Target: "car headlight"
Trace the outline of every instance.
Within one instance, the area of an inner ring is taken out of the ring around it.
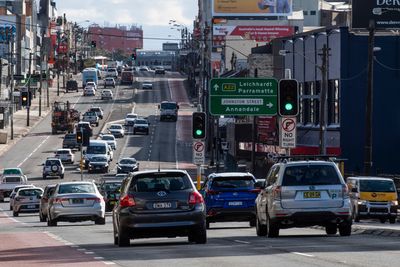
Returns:
[[[357,203],[359,205],[366,205],[367,203],[367,201],[365,200],[358,200]]]
[[[396,199],[395,201],[391,201],[391,205],[393,206],[397,206],[398,205],[398,201]]]

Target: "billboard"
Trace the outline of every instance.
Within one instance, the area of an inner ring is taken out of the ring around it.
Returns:
[[[212,15],[215,16],[226,17],[251,16],[290,16],[292,13],[292,0],[232,0],[228,1],[224,0],[212,0]]]
[[[352,29],[369,28],[369,20],[374,20],[376,29],[393,29],[400,28],[400,1],[378,0],[370,1],[362,0],[352,0]]]
[[[276,38],[282,37],[289,36],[294,34],[294,26],[236,26],[214,25],[213,30],[214,42],[220,41],[223,42],[226,36],[239,36],[249,40],[254,40],[257,42],[269,42]]]

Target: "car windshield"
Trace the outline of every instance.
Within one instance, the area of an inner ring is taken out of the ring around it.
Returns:
[[[121,161],[120,159],[120,164],[136,164],[137,161],[133,159],[122,159]]]
[[[396,189],[394,184],[392,181],[382,180],[368,180],[364,179],[366,180],[360,180],[360,191],[363,192],[396,192]]]
[[[110,129],[122,129],[122,126],[118,125],[112,125],[111,124]]]
[[[95,86],[95,83],[93,82],[87,82],[87,85]]]
[[[97,112],[101,112],[101,109],[99,108],[91,108],[90,111]]]
[[[68,154],[71,153],[67,150],[59,150],[55,153],[60,154]]]
[[[106,152],[106,146],[104,145],[94,145],[90,146],[90,144],[87,149],[87,154],[105,154]]]
[[[103,157],[92,157],[90,161],[91,162],[107,162],[107,158]]]
[[[79,193],[94,193],[96,192],[95,188],[93,184],[63,184],[59,186],[58,190],[58,194]]]
[[[177,107],[176,103],[161,103],[161,109],[176,109]]]
[[[46,193],[47,198],[48,197],[52,195],[53,195],[54,191],[55,191],[55,187],[52,187],[48,189]]]
[[[212,183],[212,187],[223,188],[254,188],[255,180],[251,177],[218,177],[214,178]]]
[[[47,160],[46,162],[46,166],[59,165],[60,165],[60,161],[58,160]]]
[[[181,173],[165,173],[159,172],[161,173],[156,173],[142,174],[134,179],[130,187],[130,191],[137,192],[147,192],[168,191],[177,191],[184,190],[192,188],[189,178]]]
[[[65,134],[65,139],[75,139],[76,138],[75,134],[67,134],[66,136]]]
[[[39,189],[22,189],[24,190],[19,190],[18,194],[20,195],[18,196],[38,196],[42,195],[43,191]]]
[[[309,165],[305,166],[292,166],[286,167],[283,178],[282,186],[292,186],[325,185],[332,185],[341,183],[340,179],[334,167],[326,165]]]
[[[14,177],[6,177],[3,179],[3,183],[19,183],[21,180],[22,179],[18,176]]]
[[[147,124],[149,123],[145,120],[137,120],[136,119],[135,124]]]
[[[12,174],[22,175],[22,171],[19,169],[4,169],[3,174],[3,175],[7,175]]]

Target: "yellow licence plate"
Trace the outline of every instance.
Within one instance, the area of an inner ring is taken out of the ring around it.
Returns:
[[[306,191],[308,192],[304,192],[303,195],[304,198],[321,198],[321,193],[318,191]]]

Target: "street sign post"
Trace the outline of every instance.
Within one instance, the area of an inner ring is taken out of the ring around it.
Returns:
[[[193,142],[193,164],[200,165],[204,164],[205,160],[205,144],[203,141],[199,141],[197,140]]]
[[[277,80],[270,78],[266,79],[262,78],[216,78],[211,80],[210,97],[210,113],[213,115],[233,115],[256,116],[266,115],[271,116],[275,115],[277,112]]]
[[[285,118],[280,118],[279,123],[280,134],[279,143],[280,147],[285,148],[295,148],[296,146],[296,131],[297,121],[296,117],[283,117]]]

